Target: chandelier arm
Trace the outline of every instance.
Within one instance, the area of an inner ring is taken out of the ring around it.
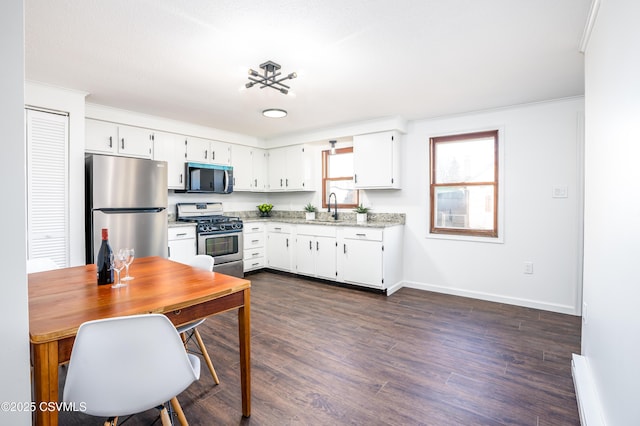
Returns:
[[[276,90],[280,90],[281,88],[280,86],[284,87],[282,88],[290,89],[290,87],[282,83],[273,83],[261,83],[260,89],[267,87],[270,87],[276,89]]]
[[[284,77],[283,77],[276,81],[274,81],[274,85],[275,83],[282,84],[281,82],[285,80],[291,79],[288,75]]]

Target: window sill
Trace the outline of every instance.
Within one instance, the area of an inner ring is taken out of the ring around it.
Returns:
[[[435,233],[427,233],[426,238],[431,239],[453,240],[458,241],[476,242],[483,243],[504,244],[503,236],[493,237],[484,237],[480,236],[460,235],[449,234]]]

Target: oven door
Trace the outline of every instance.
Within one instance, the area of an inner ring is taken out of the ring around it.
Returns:
[[[224,263],[242,260],[243,256],[243,232],[229,232],[214,234],[198,234],[198,254],[205,254],[214,257],[216,265]]]

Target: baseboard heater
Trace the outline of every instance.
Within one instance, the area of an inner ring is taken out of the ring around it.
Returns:
[[[583,356],[574,354],[572,356],[572,373],[575,391],[581,424],[583,426],[606,426],[603,418],[599,399],[593,381],[587,359]]]

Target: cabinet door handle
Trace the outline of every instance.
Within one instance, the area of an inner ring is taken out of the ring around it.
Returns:
[[[183,183],[183,175],[181,172],[180,177],[180,181],[179,179],[180,183]]]
[[[124,151],[125,145],[125,140],[123,137],[121,140],[121,147]]]
[[[316,241],[316,250],[319,251],[319,243],[320,242]]]
[[[260,229],[259,227],[250,228],[253,230],[251,231],[256,231]]]
[[[274,227],[274,230],[280,231],[282,228],[278,227]]]
[[[289,240],[287,237],[286,242],[286,246],[288,249],[289,245]]]
[[[286,182],[285,186],[288,187],[288,179],[289,178],[285,179],[285,184]]]
[[[254,179],[254,187],[257,187],[257,179]]]
[[[309,244],[309,249],[312,250],[312,242],[310,239]]]
[[[207,159],[208,155],[208,150],[205,150],[205,153],[204,158]]]
[[[343,244],[343,253],[345,254],[347,253],[346,244]]]
[[[280,187],[284,186],[283,185],[283,179],[280,179]]]
[[[113,139],[111,135],[109,138],[109,148],[112,148],[113,146]]]
[[[250,242],[255,243],[259,242],[259,240],[253,240]]]
[[[171,257],[170,248],[169,246],[168,248],[168,257],[170,258]]]
[[[357,183],[357,174],[354,174],[354,183]]]
[[[252,266],[257,266],[260,264],[258,263],[253,263]]]
[[[366,237],[366,234],[364,233],[356,233],[356,236]]]
[[[257,251],[256,253],[252,253],[252,256],[255,257],[259,256],[259,254]]]
[[[187,235],[186,231],[185,233],[180,233],[176,234],[177,237],[181,236],[185,236]]]

